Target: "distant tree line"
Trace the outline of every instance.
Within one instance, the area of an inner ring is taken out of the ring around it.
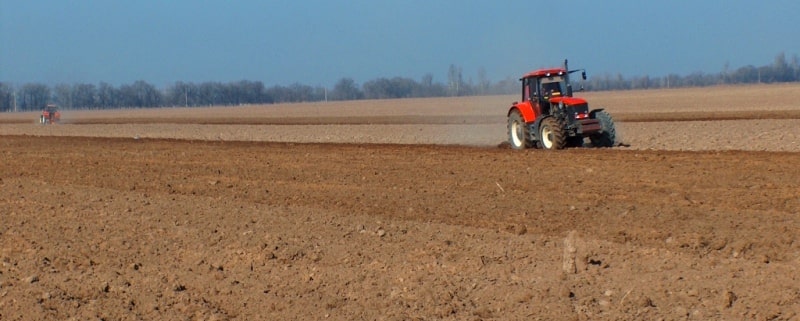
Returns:
[[[63,109],[97,109],[218,106],[326,101],[331,100],[386,99],[401,98],[512,94],[518,93],[520,86],[517,78],[510,77],[494,83],[488,80],[485,69],[481,68],[478,72],[476,82],[471,78],[464,80],[461,67],[450,64],[446,83],[434,82],[432,74],[427,74],[419,81],[402,77],[372,79],[359,86],[352,78],[343,78],[337,81],[331,90],[321,86],[314,87],[297,83],[287,86],[266,87],[262,82],[245,80],[227,83],[215,82],[192,83],[179,81],[162,89],[144,81],[137,81],[132,84],[124,84],[118,87],[102,82],[97,85],[81,83],[73,84],[59,84],[52,87],[39,83],[29,83],[16,87],[7,82],[0,82],[0,112],[41,110],[47,103],[55,103]],[[750,65],[731,70],[726,62],[722,72],[711,74],[698,72],[683,76],[675,74],[660,77],[638,76],[626,78],[619,74],[613,75],[607,74],[595,75],[584,81],[575,76],[575,87],[581,86],[591,91],[645,89],[707,86],[725,84],[771,83],[800,81],[800,66],[796,53],[788,61],[784,53],[779,53],[772,64],[757,67]]]
[[[607,74],[591,76],[584,84],[586,89],[596,91],[665,88],[688,87],[697,87],[728,84],[780,83],[785,82],[795,82],[800,81],[800,60],[796,54],[788,61],[784,53],[780,53],[775,58],[773,64],[757,67],[750,65],[731,70],[728,64],[725,64],[722,72],[711,74],[697,72],[682,76],[673,73],[663,77],[638,76],[625,79],[621,74],[611,75]]]

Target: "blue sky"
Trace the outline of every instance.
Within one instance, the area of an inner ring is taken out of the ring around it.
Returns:
[[[339,78],[348,77],[360,83],[380,77],[402,76],[417,79],[430,72],[436,82],[444,82],[450,63],[462,67],[464,79],[477,79],[478,70],[483,67],[492,81],[519,76],[530,69],[557,65],[568,57],[572,67],[586,67],[591,75],[609,74],[662,76],[668,73],[721,72],[726,62],[732,67],[769,64],[780,51],[790,57],[800,53],[800,0],[752,1],[590,1],[547,1],[525,0],[489,1],[410,0],[402,1],[334,1],[312,0],[281,1],[149,0],[127,1],[0,0],[0,80],[14,83],[37,82],[49,83],[106,82],[117,85],[143,79],[160,87],[179,81],[262,81],[268,86],[298,83],[331,87]]]

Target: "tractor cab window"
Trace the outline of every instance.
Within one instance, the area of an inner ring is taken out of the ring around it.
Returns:
[[[556,97],[560,96],[565,95],[566,91],[563,77],[551,77],[549,78],[543,78],[541,84],[542,82],[542,92],[543,96],[548,98],[552,97]]]
[[[523,95],[523,101],[526,101],[531,99],[531,87],[527,82],[522,86],[524,86]]]
[[[523,101],[533,100],[537,99],[537,86],[536,79],[533,78],[523,79]]]

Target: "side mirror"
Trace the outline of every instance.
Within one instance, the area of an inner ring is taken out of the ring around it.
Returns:
[[[587,76],[585,71],[586,70],[582,71],[582,79],[585,80],[587,79]]]

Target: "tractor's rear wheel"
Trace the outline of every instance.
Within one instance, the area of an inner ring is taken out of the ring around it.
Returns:
[[[528,128],[523,119],[519,111],[515,109],[509,114],[507,127],[508,129],[508,141],[510,145],[513,149],[525,149],[531,147]]]
[[[613,147],[615,143],[616,139],[616,132],[614,122],[610,114],[603,110],[594,113],[596,119],[600,121],[601,127],[601,132],[597,134],[590,136],[591,143],[595,147]]]
[[[542,120],[539,129],[539,139],[542,148],[548,150],[563,149],[566,145],[566,139],[562,124],[557,119],[552,117],[549,117]]]

